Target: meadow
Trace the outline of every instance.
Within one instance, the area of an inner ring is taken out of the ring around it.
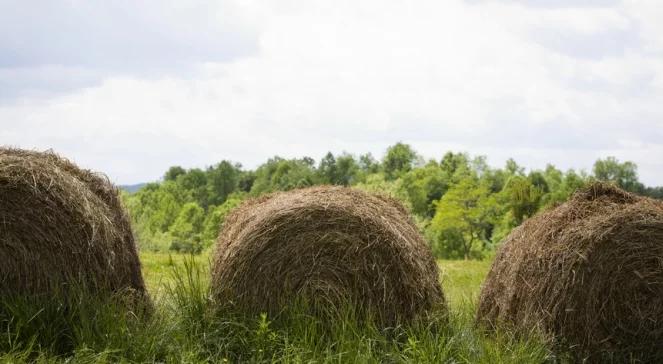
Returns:
[[[205,253],[197,255],[145,253],[141,254],[144,277],[154,304],[149,315],[122,314],[116,302],[80,299],[75,310],[63,310],[56,307],[37,307],[33,304],[4,302],[4,306],[13,307],[11,320],[5,319],[0,347],[0,362],[60,362],[93,363],[120,362],[173,362],[196,363],[210,362],[347,363],[396,363],[419,362],[454,363],[538,363],[555,360],[544,344],[533,335],[529,338],[515,338],[508,333],[500,332],[489,334],[475,327],[473,320],[481,284],[491,264],[491,260],[439,260],[440,277],[449,306],[448,316],[435,313],[408,326],[381,330],[366,322],[360,324],[342,311],[332,323],[321,322],[303,312],[292,311],[279,317],[244,317],[216,310],[208,295],[209,255]]]

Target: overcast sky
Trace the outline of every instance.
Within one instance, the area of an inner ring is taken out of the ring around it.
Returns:
[[[529,168],[543,168],[548,161],[562,168],[590,169],[595,159],[611,155],[638,163],[641,180],[649,185],[663,185],[663,7],[659,1],[560,0],[328,1],[76,1],[0,1],[0,144],[40,150],[51,148],[83,166],[107,173],[118,184],[157,180],[169,166],[202,167],[227,158],[252,168],[272,156],[321,158],[326,151],[383,154],[386,147],[400,140],[411,144],[425,157],[438,159],[448,150],[487,155],[490,164],[500,167],[509,156]]]

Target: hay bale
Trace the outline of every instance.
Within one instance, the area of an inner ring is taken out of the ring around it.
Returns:
[[[246,202],[228,216],[218,240],[212,276],[212,288],[214,296],[220,303],[231,302],[247,313],[266,312],[274,316],[291,303],[303,298],[310,303],[320,304],[333,312],[337,307],[350,303],[358,315],[370,314],[378,323],[389,325],[407,321],[434,307],[445,309],[445,302],[438,278],[438,268],[429,248],[401,204],[390,198],[368,194],[355,189],[324,186],[273,194]]]
[[[117,189],[104,176],[80,169],[70,162],[51,152],[38,152],[7,148],[0,148],[0,294],[49,294],[62,291],[74,286],[98,291],[102,290],[114,292],[125,290],[131,290],[143,296],[145,290],[138,257],[128,217],[122,206]]]
[[[507,237],[497,255],[482,289],[477,319],[488,326],[507,325],[523,331],[537,330],[554,339],[555,343],[566,349],[578,360],[600,361],[607,358],[618,359],[663,360],[663,202],[634,195],[607,184],[598,183],[576,193],[568,202],[529,219]]]

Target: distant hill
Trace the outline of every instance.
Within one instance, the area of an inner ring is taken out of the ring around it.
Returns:
[[[138,184],[126,185],[120,185],[119,188],[129,193],[134,193],[136,192],[147,184],[148,183],[136,183]]]

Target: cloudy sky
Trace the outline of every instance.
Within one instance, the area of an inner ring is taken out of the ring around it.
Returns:
[[[590,169],[594,159],[611,155],[638,163],[642,182],[663,186],[663,7],[658,1],[565,0],[325,1],[77,1],[0,1],[0,144],[40,150],[51,148],[83,166],[105,172],[119,184],[157,180],[169,166],[202,167],[227,158],[252,168],[273,155],[321,157],[326,151],[382,154],[387,146],[399,141],[410,143],[426,158],[440,158],[447,149],[487,155],[490,164],[501,165],[510,156],[529,168],[543,168],[548,161],[562,168]]]

